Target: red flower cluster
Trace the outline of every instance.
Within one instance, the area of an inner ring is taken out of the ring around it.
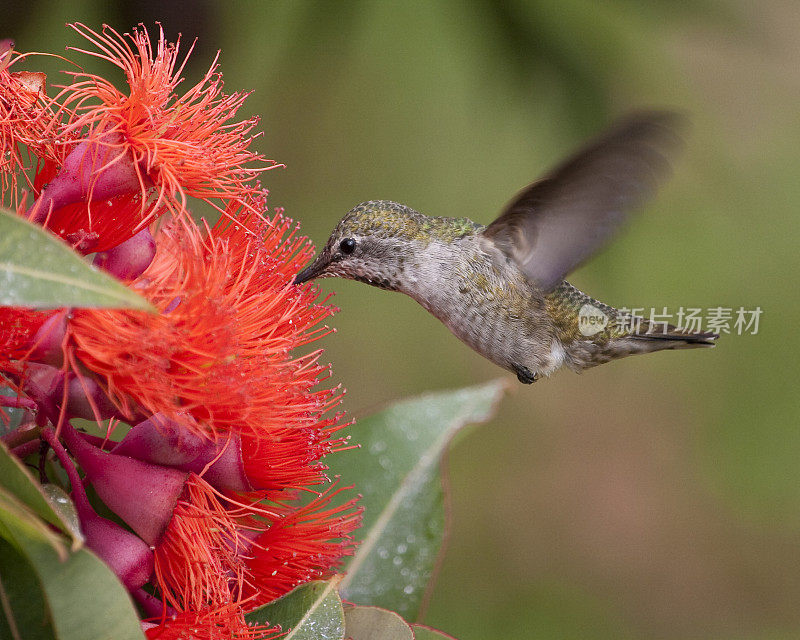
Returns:
[[[279,211],[269,218],[257,176],[276,165],[249,149],[256,120],[234,121],[245,95],[224,95],[216,61],[201,82],[179,96],[176,91],[185,61],[160,32],[155,48],[143,29],[124,36],[106,27],[101,33],[73,25],[96,49],[83,52],[110,61],[125,72],[129,90],[123,93],[101,77],[81,73],[52,100],[45,95],[43,75],[10,70],[22,57],[6,42],[0,43],[0,135],[3,202],[54,233],[147,299],[159,313],[109,309],[40,311],[0,307],[0,382],[17,393],[0,401],[30,411],[24,433],[47,442],[66,471],[87,544],[112,568],[140,606],[149,638],[269,638],[275,630],[247,626],[243,612],[276,598],[302,582],[330,575],[353,546],[351,534],[359,523],[359,511],[326,476],[321,458],[346,446],[341,415],[328,415],[342,394],[315,388],[328,369],[319,363],[320,351],[298,356],[293,352],[331,330],[321,324],[333,308],[316,302],[316,291],[292,285],[293,276],[314,250]],[[188,197],[205,199],[222,213],[215,226],[195,222],[187,209]],[[70,422],[73,417],[109,423],[103,438],[78,431]],[[100,516],[83,491],[86,483],[126,526]],[[21,456],[39,447],[36,439],[14,449]],[[120,439],[120,421],[131,427]]]

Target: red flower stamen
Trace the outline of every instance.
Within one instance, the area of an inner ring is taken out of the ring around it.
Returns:
[[[28,309],[9,307],[2,307],[0,311],[0,370],[11,373],[17,373],[21,372],[22,365],[19,361],[25,358],[34,345],[34,337],[43,325],[54,312],[39,312]]]
[[[198,475],[190,474],[182,497],[178,502],[162,539],[155,548],[155,576],[165,601],[179,611],[202,609],[210,603],[226,603],[235,601],[245,577],[243,561],[240,554],[248,543],[242,532],[245,528],[237,512],[226,509],[218,493]],[[253,512],[258,512],[258,506],[253,504]]]
[[[339,566],[343,557],[353,554],[355,546],[351,534],[360,524],[360,510],[355,508],[357,497],[336,505],[331,504],[345,488],[331,487],[304,506],[296,507],[279,520],[273,521],[268,528],[254,539],[250,556],[246,561],[247,569],[252,578],[252,589],[246,592],[262,604],[282,595],[305,581],[330,578]]]
[[[310,391],[326,368],[317,363],[320,351],[293,359],[289,352],[330,330],[314,327],[333,310],[329,307],[314,304],[315,292],[291,286],[295,259],[285,260],[286,252],[308,253],[304,240],[283,238],[290,222],[278,216],[270,224],[257,220],[251,223],[261,234],[257,239],[241,226],[214,228],[204,239],[194,224],[175,224],[156,235],[157,253],[148,270],[131,284],[162,312],[157,315],[121,310],[76,310],[69,326],[79,360],[106,382],[108,394],[125,413],[137,404],[149,413],[161,413],[173,420],[185,420],[187,429],[197,429],[198,423],[205,433],[228,430],[244,435],[273,425],[287,427],[316,426],[319,414],[329,407],[334,391]]]
[[[52,109],[53,104],[47,97],[44,91],[46,78],[44,73],[22,71],[13,73],[9,68],[24,56],[15,52],[10,41],[4,40],[3,49],[0,53],[0,181],[4,203],[15,209],[19,204],[17,186],[18,176],[27,167],[24,159],[30,152],[47,155],[50,145],[48,141],[58,120],[57,112]],[[9,203],[5,197],[7,193],[12,193],[12,199]]]
[[[248,94],[237,93],[227,95],[222,92],[223,83],[215,60],[201,81],[181,95],[175,94],[188,55],[179,61],[179,40],[174,44],[167,43],[160,28],[155,48],[144,28],[122,35],[105,25],[100,34],[81,24],[72,24],[74,29],[96,47],[96,51],[80,49],[74,50],[108,61],[124,71],[129,88],[128,94],[119,91],[112,83],[96,75],[75,73],[76,82],[70,86],[64,104],[73,106],[76,116],[67,131],[89,130],[88,140],[101,140],[115,133],[115,153],[128,155],[134,163],[142,185],[153,183],[157,189],[157,203],[164,203],[175,212],[183,212],[187,195],[205,200],[221,211],[225,209],[214,201],[220,199],[245,200],[257,194],[259,189],[255,181],[259,173],[279,165],[248,149],[253,138],[251,132],[258,122],[257,117],[237,122],[233,119]]]
[[[215,607],[207,607],[199,611],[180,612],[161,620],[159,624],[151,623],[143,623],[147,640],[271,640],[284,635],[285,631],[265,625],[248,625],[245,621],[239,606],[232,604],[223,604]]]

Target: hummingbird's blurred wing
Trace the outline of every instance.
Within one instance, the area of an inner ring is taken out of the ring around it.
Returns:
[[[499,248],[516,261],[525,274],[546,292],[551,291],[571,271],[602,247],[625,220],[628,212],[637,208],[654,192],[657,182],[669,171],[668,154],[681,144],[679,133],[684,122],[680,115],[668,111],[646,111],[630,115],[561,164],[543,178],[524,189],[484,231],[482,235],[494,241]]]

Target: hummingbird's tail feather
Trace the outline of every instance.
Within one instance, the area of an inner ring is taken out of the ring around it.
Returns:
[[[641,318],[633,318],[638,321],[634,329],[613,339],[608,344],[607,349],[612,353],[617,352],[617,357],[632,354],[656,352],[654,351],[710,347],[714,347],[719,335],[711,332],[694,331],[675,326],[664,322],[651,322]]]
[[[593,299],[564,280],[559,287],[547,297],[548,312],[557,330],[557,335],[566,355],[564,364],[575,371],[579,371],[630,355],[666,350],[706,347],[713,347],[719,335],[711,332],[694,331],[632,315]]]
[[[595,342],[589,340],[575,341],[567,347],[568,360],[566,364],[574,370],[579,371],[630,355],[650,353],[654,351],[714,347],[718,334],[708,332],[694,332],[668,325],[662,330],[663,324],[659,328],[659,332],[647,333],[647,324],[645,324],[642,331],[613,337]]]
[[[628,334],[627,339],[649,343],[652,351],[667,349],[714,347],[720,334],[709,332],[698,332],[690,331],[670,325],[663,327],[658,327],[650,332],[641,332]]]

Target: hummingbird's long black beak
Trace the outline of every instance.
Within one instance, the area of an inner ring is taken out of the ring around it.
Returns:
[[[323,252],[307,267],[298,273],[294,279],[293,284],[298,285],[306,282],[315,278],[321,274],[329,264],[329,261]]]

